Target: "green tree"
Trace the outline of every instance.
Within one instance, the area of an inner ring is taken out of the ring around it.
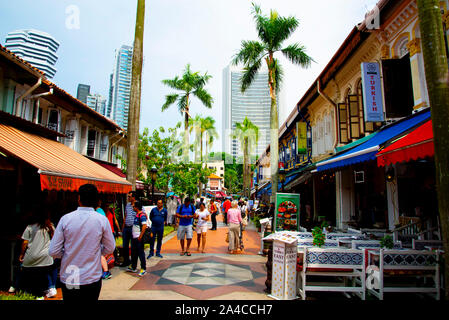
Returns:
[[[254,124],[246,117],[245,118],[242,123],[235,123],[236,127],[234,132],[233,137],[238,139],[243,150],[243,190],[244,196],[249,198],[250,194],[251,168],[249,159],[251,151],[254,150],[257,145],[259,137],[259,128]]]
[[[192,96],[198,98],[202,104],[208,108],[212,108],[213,100],[212,96],[209,93],[204,87],[210,79],[212,77],[206,73],[200,76],[199,72],[192,72],[188,63],[181,78],[177,76],[174,79],[162,80],[162,83],[179,92],[166,95],[165,102],[162,107],[162,111],[167,110],[172,104],[177,103],[178,109],[181,114],[184,114],[184,136],[183,157],[183,161],[187,163],[189,160],[189,131],[190,105]]]
[[[445,277],[445,298],[449,301],[449,199],[447,195],[449,194],[449,120],[449,75],[443,29],[443,24],[440,11],[440,1],[436,0],[417,0],[418,7],[423,54],[425,66],[426,79],[429,96],[434,137],[436,178],[436,188],[438,196],[438,203],[444,249]]]
[[[234,57],[232,61],[235,66],[243,62],[244,68],[244,72],[241,79],[241,89],[243,93],[250,86],[262,64],[264,60],[268,68],[268,82],[271,100],[270,121],[271,170],[272,190],[273,198],[278,190],[278,176],[279,148],[278,143],[279,121],[277,108],[276,93],[279,91],[282,79],[282,69],[278,59],[274,57],[274,53],[281,52],[289,61],[302,67],[309,67],[313,60],[305,53],[305,47],[297,43],[283,47],[283,42],[289,38],[298,27],[299,23],[298,19],[292,16],[288,17],[279,16],[277,12],[272,9],[269,16],[263,15],[259,6],[253,3],[253,15],[256,25],[258,36],[260,41],[242,41],[240,50]]]
[[[140,119],[141,82],[142,73],[143,51],[144,22],[145,14],[145,0],[138,0],[137,5],[137,9],[135,31],[135,36],[133,49],[132,70],[132,74],[129,111],[128,117],[127,136],[127,161],[128,165],[127,172],[127,180],[132,183],[132,188],[134,191],[136,186],[137,166],[139,125]]]

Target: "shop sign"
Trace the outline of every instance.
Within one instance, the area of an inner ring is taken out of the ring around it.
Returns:
[[[294,231],[299,231],[299,222],[300,194],[284,193],[276,193],[276,209],[274,219],[274,228],[275,232],[287,230]]]
[[[106,193],[120,193],[125,194],[132,190],[132,186],[129,184],[124,184],[109,182],[69,177],[57,176],[42,174],[40,176],[41,190],[58,190],[77,192],[80,186],[87,183],[92,184],[96,186],[99,192]]]
[[[378,63],[368,63],[361,63],[363,94],[364,110],[365,122],[380,122],[384,121],[383,102],[381,87],[380,68]]]
[[[296,123],[297,127],[297,153],[300,154],[307,154],[307,123],[300,121]]]

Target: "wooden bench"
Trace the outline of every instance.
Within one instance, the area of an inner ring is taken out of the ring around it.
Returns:
[[[439,253],[427,250],[396,250],[380,249],[379,251],[375,250],[368,250],[369,267],[372,270],[367,269],[367,273],[374,269],[379,271],[378,276],[375,280],[379,285],[372,286],[371,279],[372,274],[367,275],[367,282],[368,291],[382,301],[385,293],[395,292],[412,293],[421,293],[434,294],[436,299],[440,300],[440,278]],[[416,282],[421,278],[426,279],[433,278],[433,286],[424,286],[428,282],[420,283]],[[395,281],[394,286],[390,286],[390,282],[386,285],[386,278],[391,279],[400,277],[400,281]]]
[[[302,254],[302,263],[299,267],[298,277],[297,281],[299,294],[304,301],[308,292],[312,291],[331,292],[353,293],[365,300],[365,255],[363,250],[358,250],[339,248],[316,248],[304,247],[304,251]],[[310,277],[331,277],[335,280],[344,279],[339,282],[321,282],[317,283],[310,280]],[[358,279],[359,285],[353,280]]]

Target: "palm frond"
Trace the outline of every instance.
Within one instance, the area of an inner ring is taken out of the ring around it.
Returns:
[[[312,62],[314,62],[314,61],[311,57],[306,54],[305,50],[306,50],[304,46],[301,46],[297,43],[290,45],[283,49],[281,51],[285,57],[291,61],[293,63],[301,66],[302,67],[306,68],[310,67]]]
[[[208,108],[212,108],[212,105],[214,101],[212,97],[204,88],[200,87],[191,93],[195,94],[193,95],[196,97],[201,101],[203,105],[204,105]]]
[[[168,94],[170,95],[166,95],[166,98],[165,102],[162,107],[162,111],[164,111],[170,107],[171,105],[175,103],[179,96],[178,94]]]
[[[257,5],[253,3],[253,17],[256,24],[256,29],[260,40],[267,44],[271,44],[271,34],[269,18],[263,15],[259,5]]]
[[[244,65],[252,64],[256,61],[261,59],[266,53],[266,49],[264,45],[257,41],[242,41],[240,51],[236,54],[234,56],[232,60],[232,65],[237,65],[242,62]]]
[[[288,17],[277,17],[272,23],[273,33],[273,37],[272,42],[274,50],[279,50],[282,44],[282,42],[289,38],[295,31],[299,25],[299,20],[293,16]]]
[[[274,61],[274,66],[275,70],[274,74],[275,80],[275,90],[276,94],[278,94],[280,90],[282,84],[284,73],[283,68],[278,59],[275,58]]]
[[[188,106],[187,104],[187,100],[188,94],[186,94],[179,97],[178,102],[178,109],[181,114],[183,114],[186,110]]]
[[[240,80],[241,82],[241,92],[245,92],[252,83],[253,82],[256,75],[261,66],[262,60],[258,60],[252,65],[243,69],[243,72]]]
[[[162,83],[173,89],[180,90],[182,90],[182,84],[181,84],[179,79],[177,75],[174,79],[170,79],[162,80]]]

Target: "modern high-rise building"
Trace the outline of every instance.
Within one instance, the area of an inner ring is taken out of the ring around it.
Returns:
[[[87,97],[90,93],[90,85],[82,84],[78,84],[77,93],[77,99],[85,103],[87,103]]]
[[[112,97],[112,101],[110,109],[110,118],[116,122],[121,127],[127,129],[128,121],[128,116],[130,100],[131,83],[132,75],[132,65],[133,47],[124,45],[120,49],[116,51],[115,65],[114,67],[113,78],[111,82]]]
[[[113,81],[114,77],[113,73],[111,73],[110,76],[109,95],[107,104],[106,117],[111,118],[112,118],[112,105],[114,90],[114,85]]]
[[[99,94],[93,94],[95,95],[90,94],[87,96],[87,100],[86,104],[91,108],[104,116],[106,115],[106,98],[105,98]]]
[[[53,78],[57,70],[54,66],[58,59],[56,52],[58,50],[60,43],[47,33],[41,31],[29,29],[25,29],[23,30],[18,30],[8,33],[5,43],[6,48],[38,69],[45,73],[47,78]]]
[[[242,70],[228,65],[223,71],[223,103],[222,108],[223,116],[222,135],[223,151],[237,158],[243,155],[243,151],[238,140],[231,137],[236,123],[242,123],[246,116],[259,128],[259,138],[257,146],[253,146],[251,156],[261,155],[270,143],[270,110],[271,104],[270,93],[268,83],[268,71],[262,69],[257,73],[251,86],[243,94],[241,91],[241,82]]]

